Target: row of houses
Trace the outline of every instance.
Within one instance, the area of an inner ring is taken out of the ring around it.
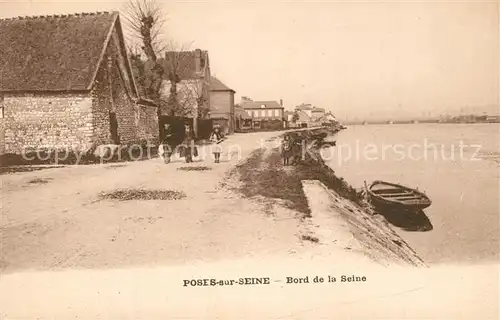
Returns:
[[[325,109],[313,106],[310,104],[303,104],[296,106],[294,111],[290,111],[286,112],[286,115],[288,127],[314,127],[333,124],[337,124],[338,122],[334,115],[330,112],[326,112]]]
[[[67,148],[88,149],[103,144],[134,144],[157,143],[164,123],[173,116],[170,110],[145,98],[144,89],[136,80],[137,68],[130,58],[125,41],[119,12],[100,12],[63,15],[56,15],[0,19],[0,144],[0,153],[21,153],[27,149],[48,148]],[[208,51],[197,49],[191,51],[169,51],[157,61],[165,71],[161,83],[161,94],[166,102],[172,91],[171,75],[175,72],[178,99],[186,111],[181,119],[189,119],[197,131],[199,121],[209,122],[209,130],[218,123],[227,134],[238,131],[261,130],[274,130],[295,126],[312,126],[325,115],[324,110],[305,105],[295,110],[296,116],[290,118],[283,105],[283,101],[254,101],[247,99],[235,104],[235,91],[216,77],[212,76]]]

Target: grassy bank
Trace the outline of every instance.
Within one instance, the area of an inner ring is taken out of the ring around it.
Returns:
[[[319,149],[314,147],[309,150],[314,156],[306,153],[304,159],[296,165],[283,167],[280,148],[267,149],[263,148],[257,149],[247,160],[236,167],[233,172],[238,174],[242,183],[239,189],[247,197],[259,196],[284,200],[288,207],[302,213],[303,217],[310,217],[310,211],[301,184],[301,180],[318,180],[343,197],[350,200],[359,205],[364,205],[363,198],[360,193],[343,179],[336,176],[334,171],[325,164],[319,155]],[[331,130],[320,128],[308,130],[295,132],[301,138],[306,139],[306,143],[317,143],[317,137],[332,133]]]

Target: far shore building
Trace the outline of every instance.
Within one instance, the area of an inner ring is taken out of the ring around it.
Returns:
[[[227,86],[217,78],[212,76],[211,78],[210,91],[210,104],[209,118],[213,121],[213,125],[219,125],[225,134],[232,134],[235,130],[236,126],[235,115],[235,108],[234,97],[235,91]]]
[[[101,144],[119,144],[156,143],[159,135],[157,107],[153,102],[140,97],[132,72],[131,64],[128,58],[119,13],[99,13],[22,17],[0,20],[0,92],[1,126],[0,149],[1,153],[18,154],[30,150],[43,148],[57,150],[70,149],[86,150]]]
[[[286,124],[284,116],[284,109],[282,99],[279,103],[275,101],[253,101],[243,100],[241,103],[241,108],[243,108],[252,119],[252,130],[276,130],[284,128]]]

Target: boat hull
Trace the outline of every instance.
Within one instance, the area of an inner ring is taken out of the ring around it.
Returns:
[[[396,210],[411,211],[417,211],[425,209],[431,205],[429,202],[416,204],[406,204],[388,201],[379,197],[369,195],[370,201],[375,208],[384,211],[392,211]]]
[[[369,186],[371,187],[366,186],[368,198],[373,206],[380,211],[392,211],[396,210],[401,211],[420,211],[430,206],[432,202],[425,194],[415,189],[413,189],[400,185],[382,181],[375,181]]]

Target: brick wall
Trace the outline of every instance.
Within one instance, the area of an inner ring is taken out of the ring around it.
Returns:
[[[231,101],[231,96],[230,92],[226,91],[211,91],[211,102],[212,106],[217,106],[217,111],[216,109],[217,114],[222,113],[229,115],[231,111],[231,104],[233,101],[233,107],[234,105],[234,97],[232,101]]]
[[[20,154],[26,148],[54,148],[58,149],[75,148],[88,148],[92,137],[92,100],[89,94],[68,94],[39,93],[35,94],[4,94],[4,117],[2,121],[4,125],[4,152]]]
[[[234,132],[235,125],[234,120],[234,116],[235,112],[234,107],[234,93],[229,91],[211,91],[210,96],[211,101],[211,105],[216,107],[216,109],[212,110],[211,117],[216,118],[222,115],[228,117],[227,126],[228,124],[228,129],[230,133]]]

